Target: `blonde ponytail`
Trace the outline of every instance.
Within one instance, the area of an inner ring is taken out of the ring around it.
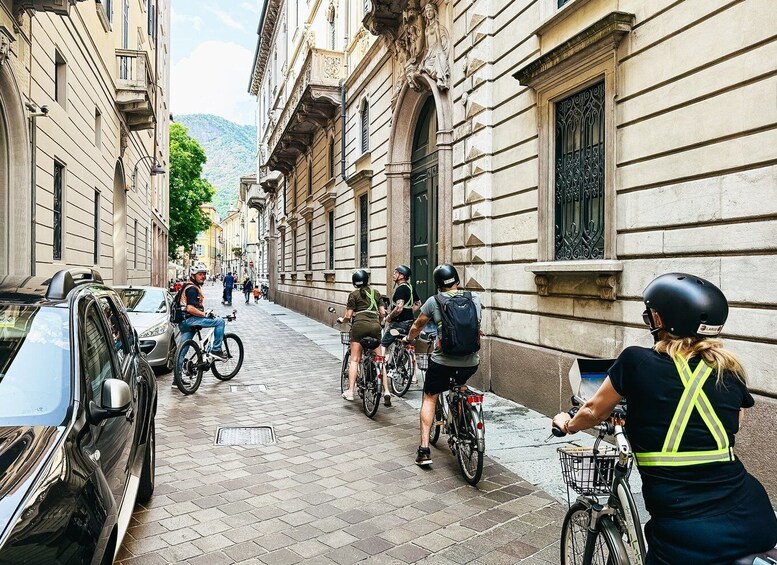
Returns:
[[[680,356],[687,360],[700,355],[706,364],[716,370],[716,383],[722,386],[725,372],[729,371],[745,385],[747,381],[745,370],[735,355],[725,349],[721,339],[712,338],[680,337],[661,331],[660,339],[654,347],[657,352],[666,354],[673,358]]]

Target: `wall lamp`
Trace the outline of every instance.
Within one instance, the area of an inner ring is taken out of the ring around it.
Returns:
[[[147,155],[142,157],[135,163],[132,176],[131,189],[136,192],[136,180],[137,176],[138,168],[141,162],[148,159],[153,161],[153,165],[150,170],[150,175],[153,176],[159,175],[167,173],[166,169],[159,164],[154,157]]]

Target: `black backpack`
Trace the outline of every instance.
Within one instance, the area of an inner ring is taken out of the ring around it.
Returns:
[[[467,356],[480,350],[480,333],[477,307],[473,300],[471,292],[466,291],[450,296],[444,293],[439,293],[434,297],[439,307],[442,321],[441,340],[441,349],[444,354],[456,356]]]
[[[169,319],[172,324],[180,324],[185,319],[186,315],[184,308],[181,305],[181,298],[186,289],[192,284],[186,283],[178,290],[174,297],[171,307]]]

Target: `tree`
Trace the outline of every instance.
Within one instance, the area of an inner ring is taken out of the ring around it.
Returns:
[[[196,140],[190,137],[186,128],[180,124],[172,123],[170,130],[170,209],[169,256],[178,259],[179,247],[188,250],[195,244],[198,234],[210,227],[211,221],[201,209],[201,205],[211,201],[215,193],[213,186],[202,177],[202,167],[206,160],[205,151]]]

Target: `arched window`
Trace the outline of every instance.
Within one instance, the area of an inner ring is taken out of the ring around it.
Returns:
[[[362,105],[360,115],[361,147],[362,153],[368,152],[370,147],[369,142],[369,102],[365,99]]]

